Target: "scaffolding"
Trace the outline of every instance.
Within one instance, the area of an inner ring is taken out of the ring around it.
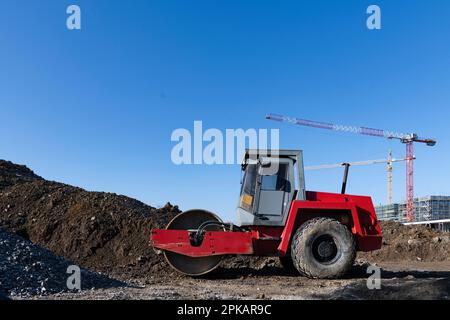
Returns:
[[[399,221],[399,204],[390,204],[386,205],[382,205],[375,207],[376,213],[379,220],[390,220]]]
[[[414,198],[414,222],[430,221],[450,219],[450,196],[426,196],[428,197]],[[379,220],[395,220],[403,223],[407,222],[407,204],[405,202],[396,204],[375,206],[375,209]]]

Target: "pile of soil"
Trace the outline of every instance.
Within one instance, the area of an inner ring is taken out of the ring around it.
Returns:
[[[161,275],[169,271],[166,265],[161,263],[162,258],[156,255],[148,243],[151,229],[164,227],[181,210],[169,203],[158,209],[131,198],[111,193],[97,192],[89,192],[83,189],[60,183],[44,180],[25,167],[2,161],[0,165],[0,227],[1,227],[74,262],[82,267],[101,272],[123,279],[145,277],[149,275]]]
[[[446,232],[442,232],[423,225],[410,225],[406,226],[394,221],[380,221],[383,234],[383,245],[381,249],[373,252],[365,253],[358,253],[359,257],[375,263],[384,262],[413,261],[425,261],[429,262],[450,260],[450,234]]]
[[[19,183],[28,182],[39,180],[44,180],[39,176],[37,175],[31,170],[25,166],[12,163],[13,162],[2,160],[0,158],[0,192],[7,187],[14,185]]]

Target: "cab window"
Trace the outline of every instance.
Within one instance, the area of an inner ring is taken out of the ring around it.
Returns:
[[[273,175],[263,175],[261,181],[261,190],[270,191],[289,191],[287,190],[286,190],[287,184],[288,165],[286,164],[280,163],[279,166],[277,173]]]

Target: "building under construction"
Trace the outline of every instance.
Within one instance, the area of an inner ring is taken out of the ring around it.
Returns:
[[[450,229],[450,196],[426,196],[428,197],[414,198],[414,222],[408,222],[407,216],[406,203],[396,203],[388,205],[381,205],[375,207],[377,215],[379,220],[394,220],[402,223],[429,224],[436,228],[443,229],[449,231]]]

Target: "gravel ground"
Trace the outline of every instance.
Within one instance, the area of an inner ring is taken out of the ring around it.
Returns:
[[[0,291],[13,297],[30,297],[34,295],[45,295],[70,291],[67,287],[67,278],[71,275],[67,273],[67,268],[75,264],[65,259],[57,256],[45,249],[41,248],[22,238],[0,229]],[[112,279],[99,273],[90,272],[81,268],[81,274],[82,284],[81,289],[123,287],[125,283]]]
[[[35,296],[34,299],[79,300],[123,300],[131,299],[135,300],[158,299],[168,300],[191,299],[196,300],[200,299],[215,300],[229,299],[244,300],[248,299],[271,300],[350,299],[376,300],[381,299],[393,300],[400,299],[449,299],[450,293],[450,271],[418,270],[422,267],[418,265],[409,268],[403,265],[392,265],[388,267],[383,267],[381,274],[381,289],[368,289],[366,268],[368,264],[363,263],[355,266],[348,278],[336,280],[317,280],[285,274],[282,269],[275,267],[266,268],[259,270],[248,268],[226,269],[219,269],[208,277],[194,279],[189,277],[150,281],[146,280],[145,285],[131,287],[109,288],[94,290],[89,290],[78,293],[64,293],[42,296]],[[439,265],[441,270],[450,270],[450,265]]]
[[[370,264],[360,258],[346,278],[335,280],[316,280],[286,273],[278,264],[274,258],[262,259],[229,258],[223,265],[211,274],[200,278],[193,278],[176,275],[171,277],[166,274],[162,277],[156,273],[142,278],[133,278],[127,283],[115,280],[99,273],[82,270],[81,279],[82,291],[72,291],[67,289],[66,283],[68,275],[66,271],[71,262],[27,241],[17,236],[0,229],[0,300],[8,296],[12,299],[91,300],[158,299],[174,300],[183,299],[340,299],[450,299],[450,261],[432,262],[394,262],[381,264],[381,288],[370,290],[367,286],[367,268]]]

